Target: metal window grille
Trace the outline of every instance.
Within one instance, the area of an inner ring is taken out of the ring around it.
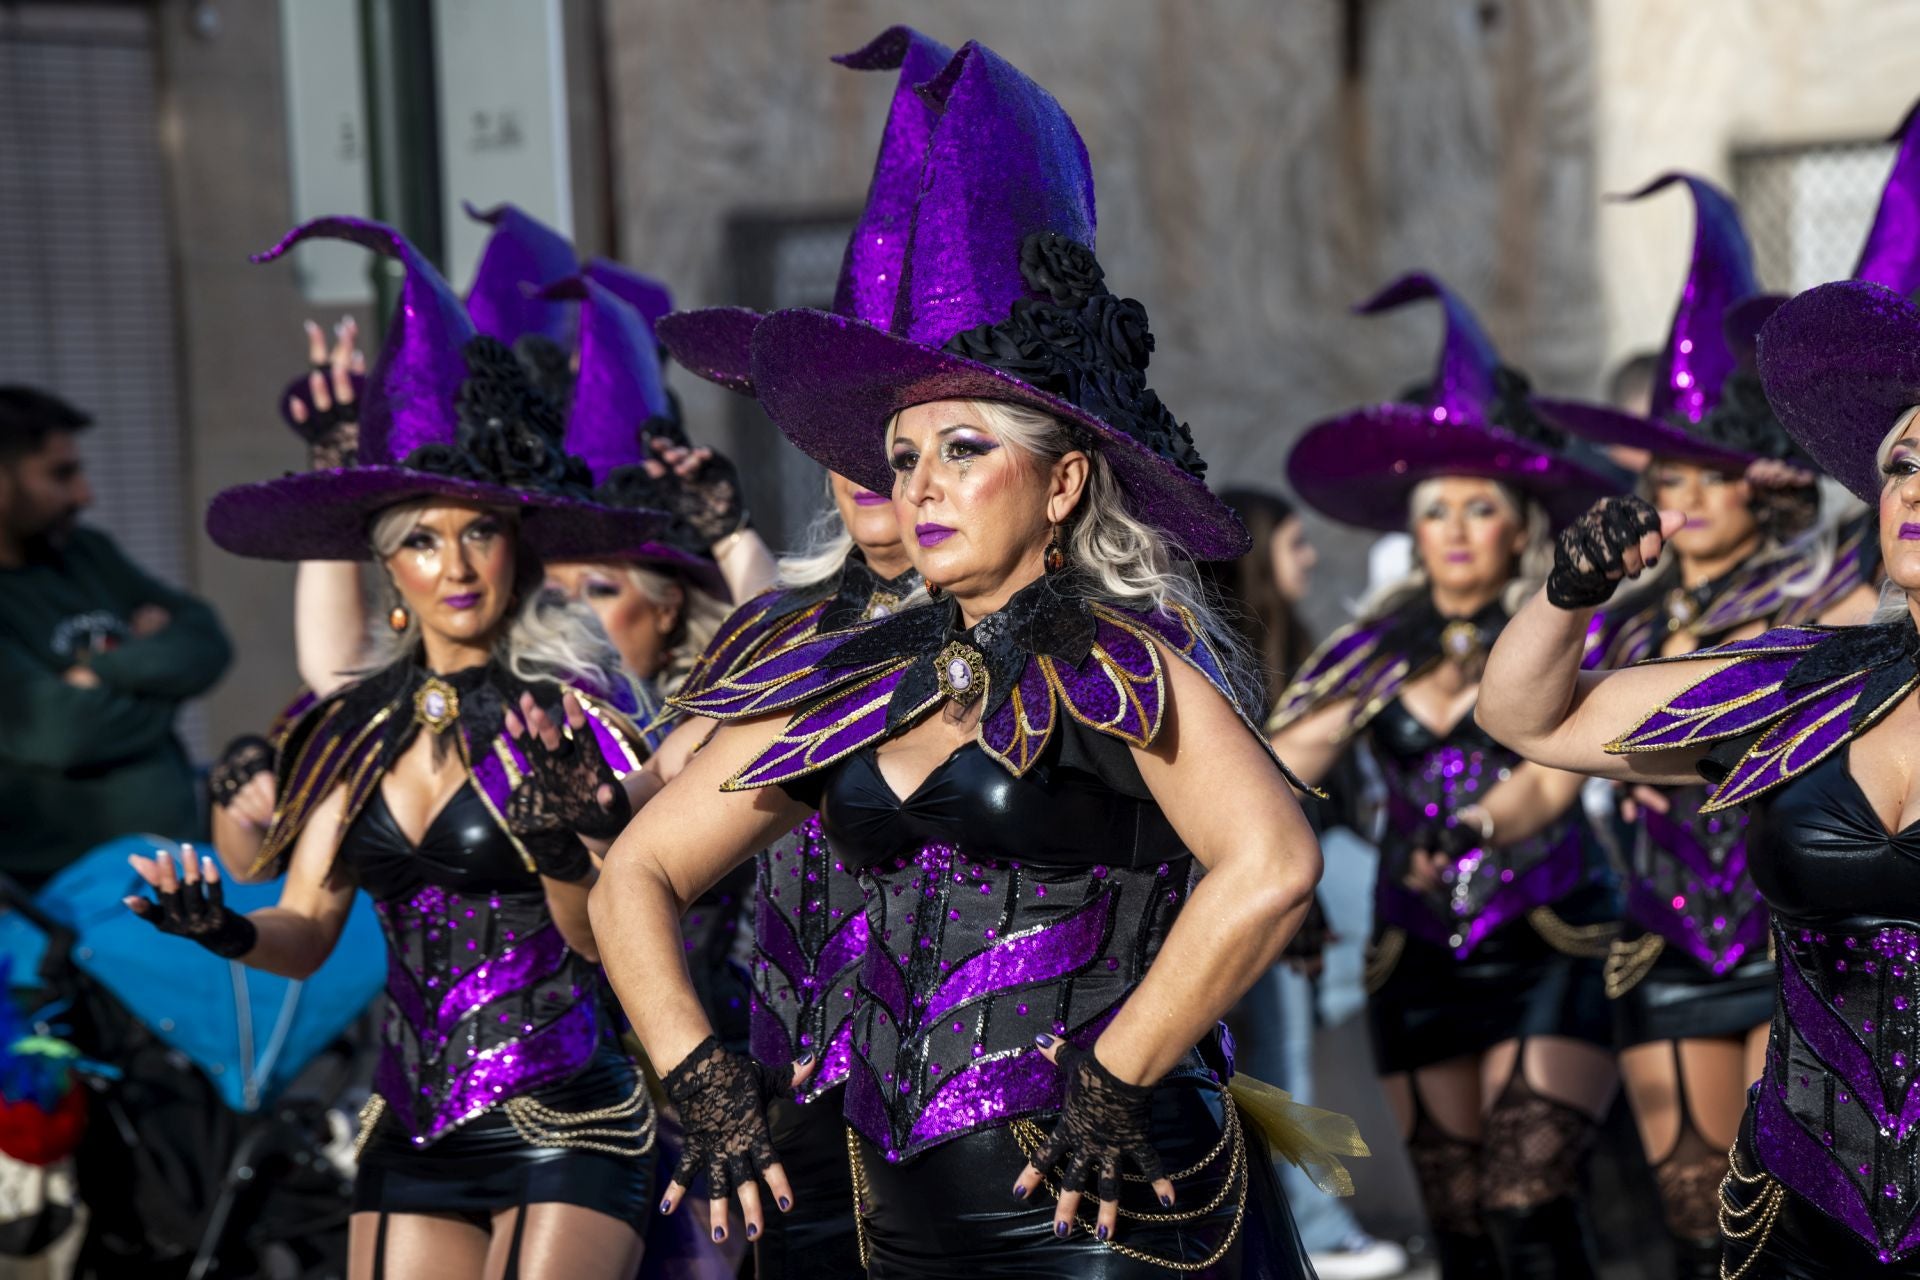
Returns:
[[[1855,141],[1751,150],[1735,156],[1734,183],[1744,221],[1754,246],[1757,272],[1767,288],[1794,293],[1821,283],[1851,277],[1896,151],[1892,143]]]
[[[842,259],[857,216],[855,212],[831,211],[807,214],[741,214],[729,220],[724,242],[732,273],[729,295],[756,309],[766,311],[795,307],[831,308]],[[747,485],[758,490],[749,494],[757,520],[774,546],[799,546],[808,522],[823,505],[824,468],[784,445],[765,454],[774,465],[748,469]],[[734,400],[736,441],[773,440],[775,429],[755,402],[738,396]]]
[[[91,414],[95,424],[77,438],[96,496],[87,520],[111,534],[136,562],[164,580],[182,581],[187,567],[176,362],[175,296],[160,139],[154,12],[147,6],[26,4],[0,6],[0,282],[0,382],[23,382],[49,389]],[[204,720],[190,708],[179,726],[191,748],[204,748]]]

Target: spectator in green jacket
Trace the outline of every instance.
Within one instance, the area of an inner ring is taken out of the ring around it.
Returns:
[[[121,834],[145,831],[176,838],[194,835],[202,823],[192,768],[173,727],[180,703],[209,689],[228,665],[232,648],[209,606],[144,574],[105,534],[77,522],[93,498],[74,439],[91,419],[55,396],[21,385],[0,385],[0,870],[34,887],[94,845]]]

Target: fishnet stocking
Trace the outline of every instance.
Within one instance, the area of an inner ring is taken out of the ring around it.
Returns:
[[[1584,1111],[1537,1094],[1517,1071],[1487,1117],[1481,1202],[1485,1209],[1524,1210],[1568,1196],[1577,1190],[1582,1162],[1594,1138],[1596,1124]]]
[[[1407,1141],[1407,1149],[1430,1224],[1438,1231],[1476,1237],[1485,1234],[1479,1210],[1481,1144],[1454,1136],[1441,1129],[1417,1100],[1414,1125]]]

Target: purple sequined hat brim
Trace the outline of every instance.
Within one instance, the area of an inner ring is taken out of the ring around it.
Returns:
[[[1295,445],[1288,459],[1288,480],[1300,497],[1322,514],[1341,523],[1387,532],[1406,530],[1411,490],[1423,480],[1445,476],[1481,477],[1510,484],[1542,504],[1556,528],[1576,518],[1600,498],[1617,492],[1619,487],[1577,463],[1503,433],[1464,424],[1434,421],[1429,410],[1409,404],[1380,404],[1323,421],[1308,429]]]
[[[711,307],[678,312],[663,317],[655,324],[655,337],[679,365],[704,380],[750,396],[754,394],[751,365],[753,333],[763,317],[761,312],[739,307]]]
[[[1197,560],[1229,560],[1245,553],[1251,540],[1236,514],[1200,480],[1068,401],[1040,390],[1001,370],[899,337],[859,321],[811,309],[776,311],[760,322],[753,341],[753,377],[763,408],[797,448],[823,465],[879,493],[891,492],[892,478],[883,440],[886,424],[896,411],[918,404],[947,399],[1003,400],[1030,406],[1093,433],[1134,513]]]
[[[685,579],[709,595],[724,603],[733,604],[732,593],[719,566],[712,560],[665,543],[648,541],[633,549],[580,559],[587,562],[602,563],[631,562],[641,567],[665,572]],[[563,563],[559,557],[545,557],[548,563]]]
[[[394,466],[365,467],[291,474],[271,481],[238,485],[222,491],[209,503],[206,528],[214,543],[235,554],[274,561],[372,559],[369,535],[372,523],[381,510],[420,498],[447,498],[520,512],[522,541],[544,561],[605,559],[621,555],[621,549],[647,545],[658,534],[664,517],[658,512],[627,509]]]
[[[1530,402],[1545,419],[1572,434],[1593,443],[1644,450],[1658,458],[1741,473],[1761,456],[1720,445],[1689,431],[1597,404],[1537,397]]]
[[[1877,503],[1882,483],[1875,457],[1879,444],[1904,411],[1920,403],[1920,304],[1881,285],[1865,281],[1844,281],[1815,287],[1782,304],[1759,333],[1758,367],[1766,395],[1782,425],[1820,467],[1868,504]]]

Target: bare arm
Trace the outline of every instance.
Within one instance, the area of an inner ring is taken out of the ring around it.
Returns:
[[[1347,748],[1349,740],[1347,733],[1353,710],[1352,698],[1342,698],[1327,703],[1304,715],[1270,737],[1270,741],[1276,753],[1299,778],[1310,786],[1317,786],[1333,768]]]
[[[303,561],[297,566],[295,585],[295,628],[297,669],[304,683],[318,698],[327,696],[349,681],[349,673],[362,664],[368,623],[358,563],[349,561]]]
[[[717,726],[716,721],[701,716],[686,716],[675,727],[648,760],[644,770],[657,778],[660,785],[672,781],[686,766]]]
[[[1478,807],[1490,820],[1495,842],[1502,845],[1517,843],[1539,834],[1561,818],[1577,801],[1586,779],[1583,775],[1550,768],[1524,760],[1506,779],[1487,789]]]
[[[1098,1059],[1119,1078],[1136,1083],[1157,1081],[1203,1038],[1279,955],[1305,915],[1322,868],[1318,843],[1281,773],[1210,683],[1179,660],[1165,656],[1170,692],[1165,722],[1151,748],[1134,751],[1144,782],[1181,839],[1206,870],[1149,970],[1095,1046]]]
[[[774,555],[756,530],[745,528],[715,544],[711,550],[735,602],[747,601],[771,587],[777,578],[778,567]]]

